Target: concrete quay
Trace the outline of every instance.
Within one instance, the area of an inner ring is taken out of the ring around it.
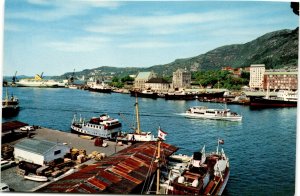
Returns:
[[[129,146],[124,144],[121,146],[117,145],[116,142],[110,141],[103,141],[109,144],[107,147],[100,147],[94,145],[94,139],[84,139],[80,137],[76,134],[64,132],[47,128],[41,127],[31,132],[32,134],[32,138],[51,141],[56,142],[65,143],[71,147],[81,150],[86,150],[87,155],[95,151],[101,153],[105,153],[106,156],[109,156],[128,147]],[[48,184],[49,182],[45,183],[41,182],[36,182],[24,179],[23,176],[18,175],[16,171],[17,167],[15,166],[1,171],[1,182],[8,184],[11,190],[17,192],[31,192],[38,187],[43,186],[43,184]],[[20,138],[5,144],[13,145],[24,138]],[[93,159],[82,163],[87,165],[92,164],[96,161]]]

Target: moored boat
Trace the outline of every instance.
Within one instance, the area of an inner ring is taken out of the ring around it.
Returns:
[[[145,132],[141,131],[140,126],[139,114],[138,103],[138,99],[136,95],[135,109],[136,111],[136,126],[137,124],[135,131],[133,132],[121,133],[123,134],[119,136],[118,135],[117,140],[127,142],[138,142],[153,141],[157,141],[157,140],[151,132]]]
[[[118,119],[117,119],[112,118],[106,114],[104,114],[99,117],[94,117],[89,120],[91,121],[85,122],[81,117],[77,119],[75,114],[71,125],[71,131],[76,133],[78,134],[82,134],[91,136],[95,136],[104,138],[113,139],[121,132],[120,127],[122,126]]]
[[[269,97],[268,95],[265,97],[250,97],[250,106],[253,107],[261,108],[265,108],[270,107],[268,108],[275,107],[297,107],[298,93],[297,91],[282,90],[278,91],[278,92],[276,97]]]
[[[185,115],[186,117],[195,118],[199,118],[217,120],[236,121],[241,121],[243,117],[235,112],[231,112],[230,109],[224,108],[226,109],[210,109],[204,106],[193,106],[186,111]]]
[[[151,98],[155,99],[158,98],[158,93],[156,92],[154,92],[148,89],[146,90],[141,91],[135,90],[130,90],[131,97],[132,96],[134,96],[146,98]]]
[[[184,91],[176,91],[174,92],[170,92],[165,94],[165,99],[168,100],[194,100],[196,99],[196,95],[192,93],[187,93]]]
[[[40,176],[33,174],[27,174],[29,175],[24,175],[24,178],[30,180],[40,182],[44,182],[48,181],[48,178],[45,176]]]
[[[97,82],[90,83],[88,89],[90,91],[94,92],[107,93],[111,93],[112,90],[111,87],[106,84],[102,81],[100,84],[99,81],[95,81]]]
[[[6,96],[4,100],[2,100],[2,116],[5,117],[9,117],[16,116],[19,112],[20,107],[19,106],[19,102],[18,98],[12,95],[11,96],[9,99],[7,89],[6,90]]]
[[[229,178],[230,172],[229,159],[224,152],[224,150],[219,151],[219,144],[224,143],[224,140],[218,140],[218,144],[216,152],[213,152],[209,154],[205,154],[205,146],[203,147],[201,152],[195,152],[189,166],[178,176],[173,179],[168,179],[168,185],[166,189],[166,194],[182,195],[221,195],[225,188]]]
[[[56,81],[51,79],[47,80],[43,78],[43,72],[41,75],[37,74],[36,74],[34,78],[28,78],[22,79],[17,82],[15,82],[18,87],[47,87],[45,88],[53,87],[51,88],[60,87],[65,87],[66,83],[67,82],[61,81]]]

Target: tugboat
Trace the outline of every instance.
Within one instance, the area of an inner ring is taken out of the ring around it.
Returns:
[[[119,141],[130,142],[140,142],[153,141],[157,141],[157,140],[151,132],[142,132],[140,128],[139,112],[138,103],[138,99],[136,95],[135,109],[136,111],[136,124],[137,126],[134,132],[125,133],[121,133],[123,134],[117,137],[118,142]]]
[[[4,100],[2,100],[2,117],[9,117],[16,116],[19,112],[20,107],[19,106],[19,102],[18,98],[12,95],[11,95],[10,99],[8,96],[8,92],[6,88],[6,96]]]
[[[186,117],[195,118],[211,119],[216,120],[236,121],[240,121],[242,120],[242,116],[234,112],[231,112],[230,109],[224,108],[226,109],[210,109],[204,106],[194,106],[187,110],[185,114]]]
[[[75,133],[80,134],[94,136],[109,139],[115,139],[120,132],[121,130],[120,131],[121,124],[118,119],[111,118],[106,114],[104,114],[99,117],[95,117],[91,118],[89,122],[86,122],[80,117],[78,121],[75,114],[71,125],[71,131]]]
[[[165,194],[184,195],[221,195],[225,188],[229,178],[230,172],[229,159],[224,152],[224,150],[219,151],[219,144],[224,144],[224,140],[218,139],[217,151],[209,154],[205,154],[205,146],[203,147],[201,152],[194,152],[193,158],[191,160],[189,165],[181,172],[175,178],[169,179],[160,185],[165,189]]]

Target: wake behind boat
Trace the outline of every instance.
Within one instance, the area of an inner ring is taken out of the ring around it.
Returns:
[[[242,116],[234,112],[231,112],[230,109],[224,108],[226,109],[210,109],[204,106],[194,106],[187,110],[185,114],[186,117],[195,118],[211,119],[216,120],[236,121],[240,121],[242,120]]]

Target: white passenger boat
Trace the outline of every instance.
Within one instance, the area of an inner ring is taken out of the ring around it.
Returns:
[[[29,180],[41,182],[45,182],[49,180],[48,179],[46,176],[40,176],[33,174],[27,174],[29,175],[25,175],[24,178]]]
[[[231,112],[230,109],[224,108],[226,109],[210,109],[204,106],[194,106],[187,110],[185,114],[187,117],[194,118],[199,118],[208,119],[219,120],[236,121],[240,121],[242,120],[242,116],[234,112]]]
[[[116,138],[120,131],[121,124],[118,119],[111,118],[111,117],[106,114],[104,114],[99,117],[94,117],[89,120],[91,121],[85,122],[82,118],[76,119],[76,115],[75,114],[72,122],[71,127],[72,132],[74,132],[78,134],[82,134],[87,135],[100,137],[105,138],[112,139]]]
[[[57,81],[51,79],[47,80],[43,78],[42,74],[40,75],[36,74],[34,78],[28,78],[22,79],[17,82],[15,82],[18,87],[65,87],[66,83],[65,82]]]

